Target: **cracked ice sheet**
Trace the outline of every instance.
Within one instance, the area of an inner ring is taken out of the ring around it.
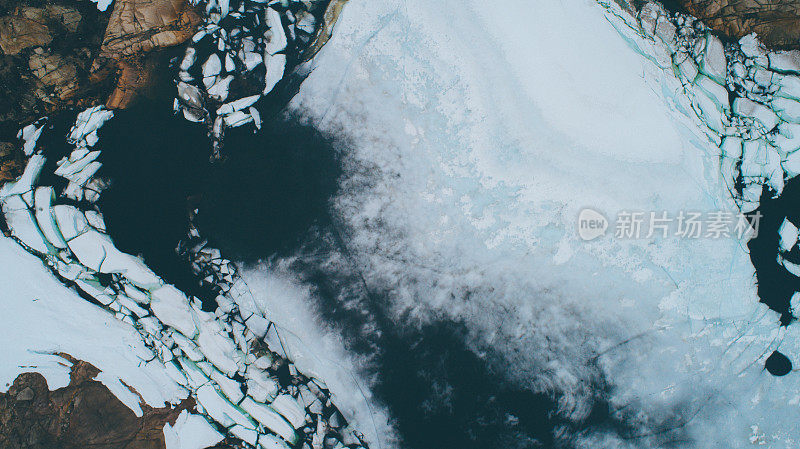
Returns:
[[[132,327],[83,299],[57,281],[37,258],[27,253],[9,238],[0,237],[0,326],[3,330],[3,349],[0,353],[0,391],[6,391],[18,374],[25,372],[38,372],[44,375],[51,390],[66,386],[69,382],[69,368],[60,364],[68,362],[50,353],[63,352],[92,364],[103,372],[102,381],[112,384],[114,379],[120,379],[140,393],[147,404],[154,407],[163,407],[165,402],[177,402],[186,395],[177,384],[168,377],[163,367],[156,363],[146,365],[135,354],[144,346],[140,337]],[[129,404],[134,405],[125,394],[120,399]]]
[[[367,441],[375,443],[375,447],[391,447],[397,438],[389,424],[389,417],[384,407],[376,403],[368,387],[369,381],[361,376],[363,360],[348,354],[342,343],[342,337],[335,327],[326,325],[319,313],[310,289],[302,284],[283,265],[272,266],[262,265],[243,270],[242,275],[252,293],[252,297],[248,295],[235,297],[241,308],[243,303],[254,301],[257,308],[269,320],[278,326],[280,337],[289,359],[296,365],[298,370],[311,378],[323,381],[331,391],[334,402],[348,421],[355,421],[354,427],[364,434]]]
[[[596,3],[582,0],[551,2],[508,1],[503,8],[487,8],[484,1],[351,1],[292,106],[328,130],[346,129],[353,143],[349,156],[354,166],[369,167],[370,183],[349,172],[335,206],[352,235],[348,245],[371,288],[391,290],[394,313],[409,311],[421,321],[439,313],[467,323],[474,334],[473,347],[506,355],[511,376],[534,388],[561,391],[563,407],[576,419],[586,415],[588,382],[596,373],[589,362],[599,351],[598,368],[615,389],[607,399],[615,408],[626,404],[656,421],[672,412],[694,417],[684,428],[695,447],[743,446],[749,443],[753,427],[789,446],[800,439],[793,422],[800,397],[800,383],[794,376],[776,379],[763,372],[763,359],[775,348],[800,356],[800,336],[779,333],[777,316],[757,302],[752,269],[742,241],[728,240],[615,241],[607,237],[587,245],[578,240],[574,227],[578,211],[588,205],[613,217],[621,210],[735,210],[716,166],[719,151],[691,121],[672,110],[665,76],[627,46]],[[625,443],[613,435],[587,434],[588,448],[658,444],[645,438]],[[349,184],[375,186],[368,190],[347,188]]]

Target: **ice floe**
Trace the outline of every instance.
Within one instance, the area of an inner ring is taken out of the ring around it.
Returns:
[[[219,250],[208,246],[193,226],[187,229],[187,237],[177,251],[193,260],[193,268],[209,287],[219,293],[219,307],[211,313],[201,310],[198,300],[167,284],[138,257],[119,251],[107,233],[103,216],[94,204],[105,189],[106,181],[98,177],[100,151],[88,150],[97,143],[97,130],[114,115],[98,106],[80,113],[66,141],[76,146],[70,155],[58,161],[54,174],[69,182],[60,195],[52,186],[38,184],[39,175],[46,162],[46,155],[40,152],[31,156],[23,174],[17,181],[8,183],[0,191],[0,207],[14,241],[41,260],[54,273],[97,303],[115,319],[134,327],[143,344],[132,346],[134,356],[144,363],[163,370],[163,374],[197,399],[199,409],[212,425],[213,431],[242,439],[255,448],[262,439],[268,447],[290,447],[305,439],[311,444],[316,428],[326,428],[332,441],[342,442],[349,433],[346,422],[329,422],[322,410],[308,411],[304,402],[297,400],[299,384],[318,392],[320,401],[332,408],[330,393],[323,393],[314,380],[299,373],[284,353],[259,349],[259,356],[253,355],[260,340],[272,328],[273,339],[279,339],[272,325],[258,308],[248,305],[249,290],[232,262],[224,258]],[[234,127],[260,117],[253,107],[261,95],[241,98],[224,106],[232,111],[223,117]],[[185,426],[203,431],[202,418],[183,416],[174,428],[164,428],[169,444],[196,444],[183,435]],[[142,413],[134,394],[111,375],[104,374],[104,384],[136,413]],[[291,384],[280,384],[276,369],[289,365],[291,374]],[[189,104],[200,100],[193,92],[194,86],[185,85],[184,103]],[[216,61],[207,66],[209,76],[220,69]],[[246,315],[240,314],[239,304],[245,305]]]

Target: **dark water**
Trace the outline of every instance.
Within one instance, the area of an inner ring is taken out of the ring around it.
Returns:
[[[795,319],[790,308],[790,300],[794,293],[800,290],[800,280],[779,263],[777,257],[780,252],[779,243],[780,239],[778,231],[785,218],[797,227],[800,223],[800,180],[795,178],[787,182],[782,194],[774,199],[774,192],[765,188],[762,194],[760,205],[756,212],[762,215],[759,221],[759,230],[756,238],[751,239],[748,245],[751,260],[756,270],[758,286],[758,295],[761,302],[780,315],[780,324],[785,326],[791,324]],[[796,245],[790,252],[782,255],[788,260],[800,264],[800,251]]]
[[[269,124],[257,135],[247,126],[228,132],[226,138],[231,149],[225,163],[209,163],[210,145],[205,126],[173,116],[170,105],[145,102],[131,109],[120,112],[99,131],[102,167],[99,175],[111,181],[99,204],[109,232],[120,250],[141,255],[150,267],[169,282],[202,300],[206,308],[213,308],[214,292],[203,290],[191,270],[189,262],[176,253],[175,249],[188,232],[190,211],[198,209],[195,221],[202,235],[210,239],[212,245],[223,249],[226,256],[250,262],[274,254],[287,254],[302,234],[326,212],[328,199],[335,191],[339,171],[334,152],[320,133],[289,120],[278,120]]]
[[[781,195],[776,197],[775,192],[764,187],[757,212],[761,214],[757,237],[750,240],[748,244],[751,261],[756,271],[758,294],[760,301],[779,314],[779,322],[782,327],[792,325],[796,319],[790,303],[792,297],[796,292],[800,292],[800,279],[778,262],[778,254],[791,263],[800,264],[800,248],[796,245],[788,251],[780,250],[779,228],[785,220],[800,228],[800,179],[794,178],[787,181]],[[765,368],[771,375],[780,376],[788,374],[792,368],[792,362],[784,355],[776,351],[766,361]]]
[[[792,363],[786,356],[778,351],[774,351],[768,358],[765,363],[765,369],[771,374],[775,376],[783,376],[789,374],[792,369]]]

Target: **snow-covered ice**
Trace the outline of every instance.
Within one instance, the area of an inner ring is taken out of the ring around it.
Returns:
[[[797,440],[793,425],[800,382],[790,377],[777,380],[763,370],[764,359],[775,349],[794,354],[800,349],[795,327],[780,329],[777,315],[758,302],[751,265],[742,239],[663,239],[579,241],[575,227],[577,213],[587,205],[613,217],[620,211],[739,210],[719,170],[719,145],[691,114],[691,100],[673,87],[682,85],[672,72],[634,51],[598,2],[508,2],[498,9],[481,2],[351,1],[345,8],[334,36],[317,59],[315,69],[293,103],[296,109],[327,130],[347,129],[354,146],[348,155],[350,166],[370,169],[351,171],[335,204],[338,216],[344,217],[349,248],[370,290],[389,292],[393,317],[423,322],[444,316],[469,326],[471,348],[505,357],[510,377],[534,390],[559,392],[561,412],[575,420],[586,416],[592,403],[592,380],[600,376],[613,387],[606,399],[641,436],[632,445],[658,444],[658,431],[675,425],[695,447],[745,447],[755,425],[785,446]],[[609,431],[585,435],[585,447],[626,447],[626,438]],[[770,111],[743,101],[733,107],[769,127],[778,123]],[[714,43],[707,63],[716,76],[724,76],[719,44]],[[654,28],[666,42],[675,36],[675,26],[661,20]],[[699,72],[687,62],[680,76],[691,81]],[[747,50],[758,57],[760,49],[751,42]]]

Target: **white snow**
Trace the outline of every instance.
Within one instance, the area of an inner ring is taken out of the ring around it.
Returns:
[[[113,3],[113,0],[91,0],[92,2],[97,4],[97,6],[98,10],[102,11],[106,11],[109,6]]]
[[[54,194],[51,187],[40,187],[35,190],[34,197],[35,215],[37,224],[45,238],[54,246],[60,248],[68,247],[56,225],[55,220],[51,212],[51,207]]]
[[[791,250],[793,246],[797,243],[798,239],[798,228],[791,223],[787,220],[784,220],[779,229],[780,242],[780,246],[783,250],[787,251]]]
[[[249,107],[258,101],[261,97],[261,95],[255,95],[242,98],[229,103],[224,104],[215,112],[219,115],[225,115],[230,114],[236,111],[242,110]]]
[[[268,55],[273,55],[285,49],[288,42],[282,24],[280,14],[273,8],[267,8],[266,17],[266,25],[270,28],[267,32],[269,36],[269,39],[266,45],[266,51]]]
[[[193,319],[192,310],[188,303],[188,298],[179,290],[171,285],[166,285],[151,292],[151,300],[150,305],[153,312],[163,323],[176,329],[186,337],[191,339],[195,337],[197,333],[197,328]]]
[[[105,110],[101,104],[87,109],[79,113],[75,124],[70,133],[69,138],[70,142],[77,144],[84,140],[91,134],[95,133],[105,122],[113,117],[113,111]],[[94,143],[97,140],[93,139]],[[92,146],[93,144],[88,145]]]
[[[268,405],[257,403],[250,398],[246,398],[240,405],[247,413],[264,426],[271,431],[279,435],[285,440],[290,443],[294,443],[297,439],[297,435],[290,423]]]
[[[800,392],[800,382],[793,378],[774,379],[763,371],[763,360],[776,346],[786,353],[800,352],[798,338],[777,338],[778,320],[756,297],[753,273],[744,242],[736,239],[649,239],[622,241],[607,237],[583,244],[574,228],[578,211],[589,205],[613,218],[620,211],[737,210],[719,171],[720,148],[681,108],[690,103],[671,74],[633,51],[612,25],[616,20],[596,3],[577,0],[546,2],[507,1],[500,9],[479,1],[351,0],[294,103],[295,109],[328,131],[348,130],[350,166],[370,167],[368,178],[349,171],[335,205],[350,238],[347,247],[371,290],[390,292],[392,316],[411,323],[446,317],[466,324],[472,334],[467,346],[507,357],[510,377],[535,390],[558,391],[563,412],[576,419],[587,416],[592,379],[599,373],[614,386],[609,400],[613,408],[631,404],[645,420],[682,410],[694,416],[683,428],[695,447],[738,447],[747,444],[752,423],[784,442],[797,440],[790,398]],[[736,108],[771,127],[778,121],[769,110],[743,101]],[[626,443],[611,435],[586,435],[585,447],[624,447]],[[331,386],[338,399],[347,403],[355,389]],[[659,20],[658,30],[665,37],[675,30]],[[371,431],[369,424],[358,420],[357,427]],[[372,185],[368,191],[346,187]],[[784,96],[792,89],[783,81]],[[747,51],[759,54],[755,43]]]
[[[168,422],[163,429],[165,439],[166,449],[204,449],[213,446],[221,441],[223,437],[219,432],[212,427],[204,417],[183,410],[176,420],[174,426],[170,426]]]
[[[264,94],[269,93],[282,78],[284,74],[286,62],[286,55],[282,54],[278,54],[267,57],[266,64],[267,73],[266,71]]]
[[[30,156],[34,153],[37,141],[44,129],[45,125],[43,124],[38,127],[34,124],[31,124],[24,127],[18,134],[18,138],[21,138],[24,142],[23,147],[23,151],[26,156]]]
[[[177,402],[185,395],[157,364],[146,364],[136,356],[137,348],[145,348],[141,338],[132,327],[119,321],[108,313],[89,303],[61,284],[51,275],[38,259],[27,253],[10,239],[0,236],[0,293],[0,309],[0,326],[4,331],[5,338],[0,357],[0,389],[6,390],[17,375],[23,372],[39,372],[46,377],[50,389],[62,388],[69,383],[69,362],[51,354],[61,352],[91,363],[102,371],[106,379],[120,379],[140,393],[147,404],[154,407],[163,407],[165,402]]]

